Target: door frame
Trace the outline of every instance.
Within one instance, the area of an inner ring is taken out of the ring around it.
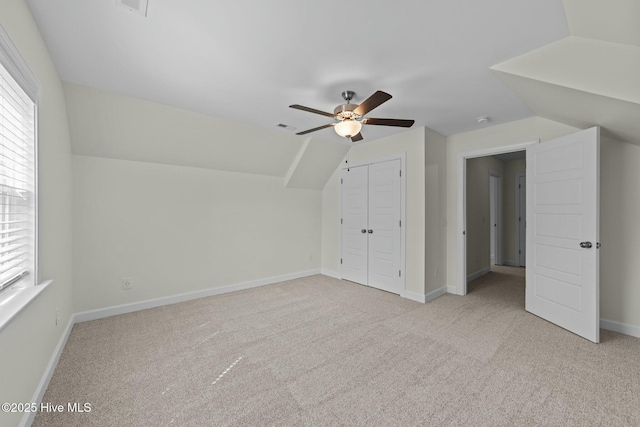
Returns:
[[[500,173],[493,170],[489,170],[489,198],[490,212],[489,219],[491,219],[491,211],[494,210],[496,225],[494,226],[490,223],[490,233],[494,235],[494,248],[495,252],[494,261],[494,265],[502,265],[502,258],[501,253],[502,247],[501,243],[502,235],[502,217],[501,213],[502,203],[502,176]],[[491,202],[492,185],[491,180],[492,177],[497,179],[497,188],[493,205]]]
[[[467,273],[466,265],[467,261],[466,232],[466,161],[470,159],[508,153],[525,150],[529,146],[540,143],[540,139],[532,141],[503,146],[482,149],[460,153],[458,156],[457,164],[457,247],[458,251],[457,262],[457,272],[456,295],[467,295]]]
[[[339,168],[339,179],[342,179],[342,171],[349,168],[363,166],[395,160],[400,160],[401,177],[400,182],[400,205],[400,216],[402,223],[400,230],[401,247],[400,264],[402,273],[401,278],[401,292],[400,296],[404,298],[408,298],[406,288],[406,260],[405,256],[406,250],[406,212],[405,208],[406,204],[406,152],[401,152],[390,156],[366,160],[362,160],[351,162],[347,162],[346,166],[341,165]],[[342,259],[342,224],[339,224],[338,231],[338,260]],[[342,185],[340,182],[339,187],[339,204],[338,202],[339,217],[342,221]],[[342,264],[340,264],[339,275],[339,279],[343,280],[342,273]]]
[[[515,223],[517,226],[517,247],[519,251],[517,261],[516,263],[518,267],[526,266],[526,207],[524,212],[525,220],[525,242],[522,241],[521,236],[521,221],[518,219],[522,217],[520,198],[522,197],[521,190],[519,187],[520,183],[520,178],[526,178],[526,173],[517,173],[515,176],[515,189],[516,193],[515,202],[516,203],[515,210]],[[526,192],[527,188],[525,185],[525,192],[524,197],[526,202]],[[525,255],[524,260],[525,261],[523,264],[523,254]]]

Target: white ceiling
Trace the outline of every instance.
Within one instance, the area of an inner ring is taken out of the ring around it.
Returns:
[[[62,80],[282,132],[290,135],[291,131],[275,128],[277,122],[295,126],[298,131],[328,123],[325,117],[287,108],[295,103],[327,111],[341,103],[340,92],[349,89],[357,91],[356,104],[378,89],[389,92],[394,98],[368,115],[374,117],[409,118],[446,136],[534,115],[488,68],[570,35],[562,0],[407,0],[400,2],[385,0],[338,0],[312,1],[288,0],[213,0],[149,0],[148,18],[131,12],[109,0],[27,0],[59,71]],[[366,141],[391,134],[399,129],[369,126],[362,131]],[[318,132],[318,137],[339,139],[330,129]],[[475,122],[477,116],[490,116],[492,120],[485,126]]]

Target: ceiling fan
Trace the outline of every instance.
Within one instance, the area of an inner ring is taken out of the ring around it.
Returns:
[[[364,138],[360,132],[362,125],[374,125],[404,127],[410,127],[414,124],[414,120],[400,119],[368,118],[363,117],[372,110],[392,98],[390,94],[380,91],[376,92],[359,105],[349,103],[355,95],[355,92],[348,90],[341,94],[346,103],[336,107],[333,114],[315,109],[296,104],[289,106],[292,108],[326,116],[334,119],[336,123],[331,123],[321,126],[296,133],[296,135],[303,135],[333,126],[337,134],[346,138],[350,138],[353,143],[361,140]]]

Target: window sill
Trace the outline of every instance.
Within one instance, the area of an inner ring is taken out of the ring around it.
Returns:
[[[17,285],[0,292],[0,332],[6,326],[28,305],[46,288],[54,281],[48,280],[36,286],[23,286]]]

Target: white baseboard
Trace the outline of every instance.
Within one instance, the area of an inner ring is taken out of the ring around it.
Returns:
[[[425,295],[425,302],[429,302],[434,300],[439,297],[447,293],[447,288],[448,287],[444,286],[442,287],[437,289]]]
[[[57,365],[68,338],[74,325],[76,322],[75,315],[71,315],[68,323],[52,355],[40,381],[30,402],[39,403],[41,402],[48,387],[50,381]],[[31,426],[37,413],[35,412],[25,413],[19,425],[21,427],[26,427]]]
[[[476,279],[490,272],[491,270],[490,266],[488,266],[484,268],[469,275],[467,275],[467,283]]]
[[[426,303],[431,301],[446,293],[448,288],[442,287],[438,289],[427,294],[422,294],[406,290],[401,293],[401,297],[408,299],[418,302],[422,303]]]
[[[514,261],[510,260],[503,260],[502,265],[514,267],[520,267],[519,264]]]
[[[246,282],[215,288],[164,297],[132,303],[76,313],[75,318],[76,323],[99,319],[112,316],[178,303],[195,299],[238,291],[263,286],[300,278],[320,274],[320,269],[316,269],[294,273]]]
[[[405,290],[403,291],[402,291],[400,296],[404,298],[412,300],[417,302],[424,303],[426,302],[424,293],[422,294],[410,291]]]
[[[640,327],[609,320],[605,319],[600,319],[600,327],[607,330],[624,334],[640,338]]]
[[[322,268],[320,274],[337,279],[341,279],[340,273],[335,271]]]
[[[456,286],[447,285],[446,288],[447,293],[453,294],[456,295],[458,294]]]

